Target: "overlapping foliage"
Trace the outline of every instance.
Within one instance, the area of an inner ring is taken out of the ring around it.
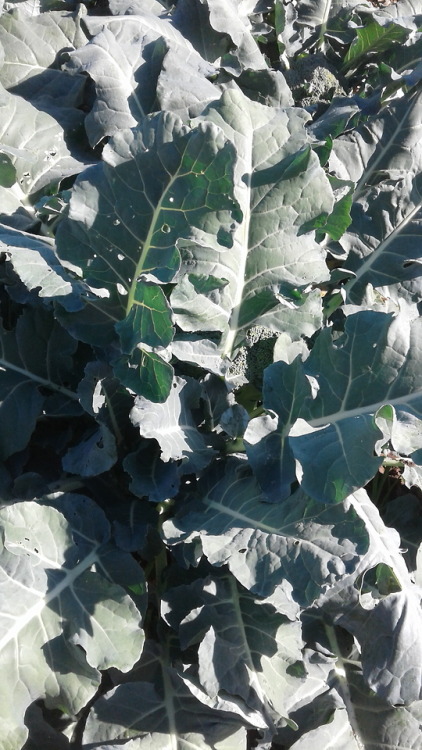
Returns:
[[[4,1],[0,17],[0,314],[0,469],[1,507],[0,750],[189,750],[268,750],[422,748],[421,484],[422,480],[422,338],[421,334],[422,138],[421,50],[422,4],[403,0],[381,9],[367,2],[252,0],[111,0],[78,5],[62,0]]]

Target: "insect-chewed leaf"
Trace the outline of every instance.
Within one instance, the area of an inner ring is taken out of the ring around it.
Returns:
[[[185,126],[179,118],[169,112],[147,117],[137,129],[119,132],[104,150],[104,163],[87,170],[75,184],[69,206],[69,216],[60,223],[57,234],[58,257],[79,267],[85,279],[93,287],[108,290],[111,318],[116,320],[116,301],[120,312],[116,323],[124,354],[131,354],[137,345],[149,347],[168,346],[173,336],[169,309],[163,290],[158,286],[172,281],[180,265],[179,242],[188,241],[194,232],[204,232],[215,237],[221,253],[231,246],[235,220],[241,218],[238,206],[232,196],[234,149],[219,127],[211,123],[200,123],[193,129]],[[157,355],[142,354],[144,371],[130,387],[138,393],[151,394],[151,378],[155,367],[160,370],[161,387],[152,398],[165,401],[164,380],[168,391],[170,368]],[[141,358],[136,355],[131,357],[130,368]],[[102,308],[107,306],[103,295],[100,301]],[[125,370],[124,361],[119,367],[119,373]]]
[[[130,355],[138,343],[142,342],[152,347],[157,346],[165,347],[171,342],[173,335],[173,329],[171,321],[171,309],[160,286],[145,282],[136,288],[133,305],[125,319],[115,325],[120,337],[123,352]]]
[[[236,153],[234,176],[234,194],[242,210],[242,219],[236,228],[231,253],[222,253],[211,237],[197,236],[194,243],[180,243],[184,270],[189,274],[190,288],[177,284],[170,298],[175,312],[175,322],[187,331],[218,330],[223,332],[223,354],[229,357],[244,340],[248,329],[255,325],[264,325],[276,330],[293,330],[300,318],[311,335],[320,322],[321,307],[311,316],[305,304],[309,284],[327,277],[324,250],[316,243],[314,232],[303,231],[303,225],[321,214],[330,213],[333,205],[333,195],[330,184],[316,154],[312,152],[305,126],[308,116],[304,110],[271,108],[250,100],[237,90],[226,90],[219,100],[209,105],[201,119],[215,123],[233,143]],[[218,291],[201,289],[194,295],[195,279],[211,276],[225,282]]]
[[[59,707],[71,714],[77,713],[94,694],[101,680],[100,670],[114,666],[124,670],[130,669],[139,657],[144,639],[141,627],[141,614],[122,586],[114,582],[108,569],[107,577],[91,569],[93,565],[107,569],[107,545],[111,530],[102,511],[89,499],[76,496],[71,499],[71,523],[56,508],[43,506],[35,502],[21,502],[0,510],[3,539],[0,561],[2,608],[0,619],[0,663],[9,677],[0,685],[2,729],[1,747],[19,750],[25,740],[24,713],[29,704],[39,698],[47,698],[50,707]],[[128,555],[119,553],[123,565]],[[96,521],[95,529],[89,518],[92,514]],[[144,580],[138,568],[139,580]]]

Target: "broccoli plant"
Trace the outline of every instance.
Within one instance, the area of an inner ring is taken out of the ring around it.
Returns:
[[[420,272],[422,129],[419,0],[379,8],[352,0],[339,3],[225,0],[108,0],[78,4],[56,0],[25,0],[1,5],[0,232],[0,572],[1,750],[188,750],[303,750],[308,747],[420,748],[422,620],[421,615],[422,348]]]

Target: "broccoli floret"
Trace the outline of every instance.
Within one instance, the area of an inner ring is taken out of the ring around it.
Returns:
[[[246,345],[241,347],[229,368],[227,378],[239,386],[243,384],[248,383],[254,386],[259,390],[262,390],[263,376],[264,369],[273,362],[273,352],[277,336],[275,332],[263,326],[255,326],[248,330],[246,337]]]
[[[338,74],[334,67],[328,63],[325,57],[322,53],[317,53],[294,61],[290,70],[284,72],[285,77],[291,88],[295,101],[304,107],[320,104],[322,102],[329,102],[335,96],[343,96],[346,94]]]

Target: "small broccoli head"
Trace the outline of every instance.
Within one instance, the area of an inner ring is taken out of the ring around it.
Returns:
[[[330,102],[334,96],[344,96],[346,92],[343,87],[343,82],[337,71],[326,59],[322,53],[316,53],[297,60],[293,61],[291,70],[285,72],[285,76],[291,88],[296,103],[304,107],[308,107],[319,104],[321,102]]]
[[[248,330],[246,338],[246,345],[241,347],[230,366],[228,372],[228,378],[238,386],[248,383],[261,390],[263,382],[263,373],[266,367],[270,365],[273,361],[273,351],[277,338],[277,334],[263,326],[255,326]]]

